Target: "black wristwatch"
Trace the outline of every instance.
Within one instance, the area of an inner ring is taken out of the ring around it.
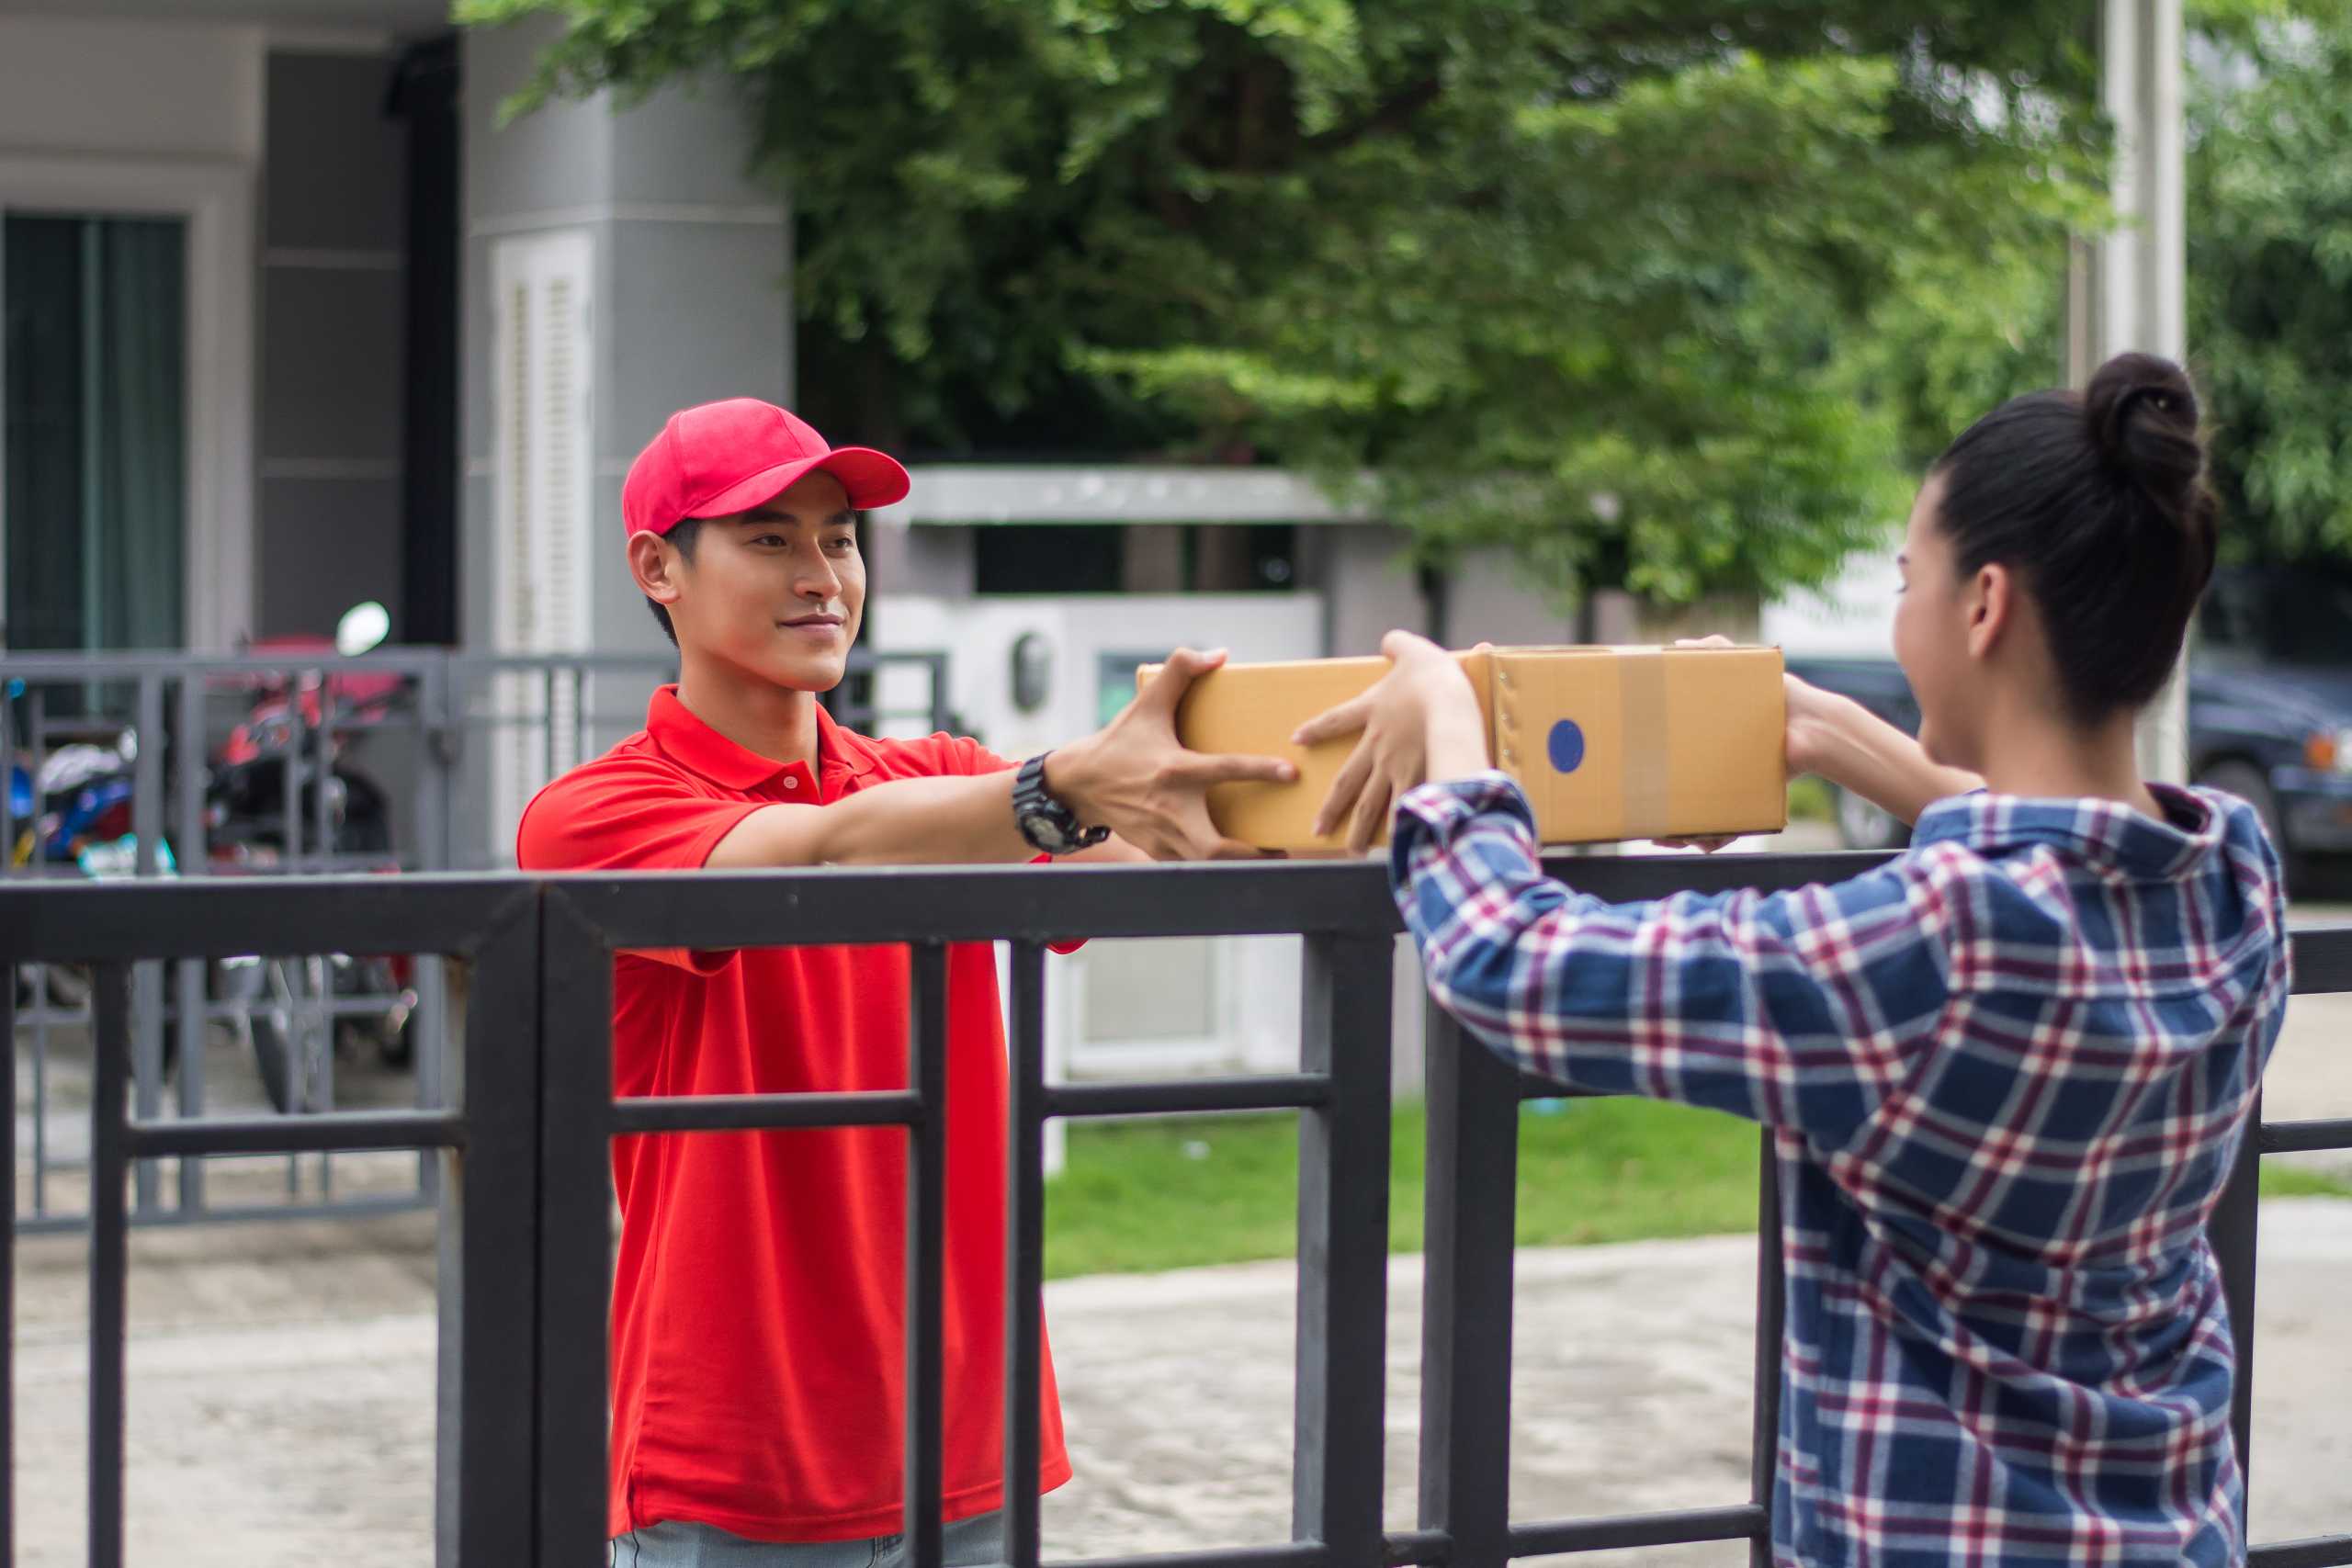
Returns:
[[[1108,827],[1082,827],[1074,812],[1047,791],[1045,779],[1046,754],[1040,754],[1021,766],[1015,781],[1012,804],[1017,824],[1027,843],[1044,854],[1060,856],[1101,843],[1111,835]]]

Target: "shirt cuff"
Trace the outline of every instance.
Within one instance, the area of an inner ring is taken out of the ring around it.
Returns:
[[[1532,809],[1518,782],[1498,770],[1487,770],[1459,779],[1422,784],[1407,794],[1398,803],[1392,836],[1391,879],[1400,888],[1408,876],[1415,852],[1427,842],[1442,849],[1471,825],[1485,820],[1525,843],[1531,857],[1535,853]]]

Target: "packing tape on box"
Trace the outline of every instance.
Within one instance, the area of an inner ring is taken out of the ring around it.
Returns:
[[[1619,694],[1624,729],[1619,773],[1626,839],[1655,838],[1668,831],[1670,772],[1667,745],[1668,690],[1663,648],[1618,649]],[[1659,744],[1636,743],[1637,737],[1645,741],[1655,732]]]

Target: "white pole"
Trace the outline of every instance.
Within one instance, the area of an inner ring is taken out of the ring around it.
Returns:
[[[2137,349],[2181,361],[2186,355],[2184,123],[2182,103],[2182,0],[2103,0],[2102,100],[2118,137],[2110,189],[2119,226],[2099,240],[2090,288],[2092,367],[2117,353]],[[2181,783],[2188,771],[2185,661],[2143,718],[2139,734],[2140,765],[2145,777]],[[2069,366],[2079,374],[2091,367]]]

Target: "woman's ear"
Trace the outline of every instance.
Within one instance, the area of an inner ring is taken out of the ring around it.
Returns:
[[[1998,643],[2015,613],[2016,581],[2007,565],[1990,561],[1980,568],[1964,591],[1964,605],[1967,620],[1967,650],[1972,659],[1987,659]]]
[[[628,554],[631,573],[641,592],[650,599],[666,607],[675,603],[681,593],[677,580],[681,557],[663,538],[650,532],[639,532],[629,536]]]

